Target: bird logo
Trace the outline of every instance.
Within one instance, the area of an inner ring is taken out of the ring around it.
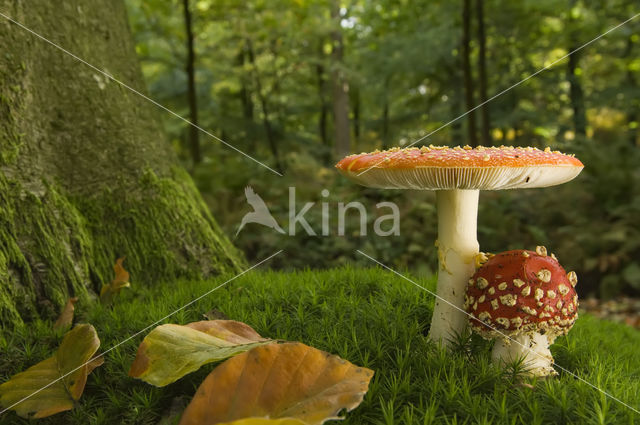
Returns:
[[[280,233],[284,234],[285,232],[278,224],[270,212],[267,206],[261,197],[255,193],[252,187],[248,186],[245,189],[245,194],[247,201],[254,211],[245,214],[237,231],[235,236],[237,236],[246,224],[251,223],[256,223],[274,229]]]

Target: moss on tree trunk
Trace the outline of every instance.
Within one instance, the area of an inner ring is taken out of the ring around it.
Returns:
[[[160,129],[157,107],[0,16],[0,43],[3,47],[0,57],[0,319],[3,327],[13,327],[35,316],[54,316],[68,296],[74,295],[86,300],[112,277],[112,267],[116,258],[127,255],[125,265],[131,272],[134,284],[147,284],[183,276],[198,277],[240,270],[243,264],[242,257],[223,234],[203,203],[189,176],[179,166]],[[50,40],[139,91],[145,92],[122,1],[75,0],[60,2],[37,0],[26,2],[0,0],[0,10]]]

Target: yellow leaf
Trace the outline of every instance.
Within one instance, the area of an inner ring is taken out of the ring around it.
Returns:
[[[125,287],[130,287],[129,279],[130,277],[129,273],[123,268],[122,264],[125,258],[125,256],[116,260],[114,267],[115,278],[108,284],[103,285],[101,289],[100,296],[100,301],[107,303],[111,302],[115,296],[119,294],[120,290]]]
[[[352,410],[360,404],[367,390],[374,371],[356,366],[338,357],[300,343],[263,345],[227,360],[213,371],[202,383],[181,419],[180,425],[205,425],[226,423],[245,419],[238,424],[253,424],[256,418],[273,419],[296,419],[308,425],[319,425],[330,419],[340,419],[337,415],[342,409]]]
[[[75,306],[74,308],[74,304],[78,301],[78,297],[69,298],[62,312],[56,321],[53,326],[54,330],[63,329],[67,329],[71,327],[73,321]]]
[[[243,323],[229,320],[198,321],[187,325],[166,324],[157,327],[147,335],[140,345],[135,359],[129,371],[129,376],[135,377],[153,385],[161,387],[167,385],[211,362],[218,361],[248,350],[259,345],[272,342],[271,340],[263,338],[250,327]]]
[[[259,418],[246,418],[230,422],[220,423],[217,425],[306,425],[306,423],[298,419],[292,418],[273,419]]]
[[[88,374],[103,362],[102,357],[89,361],[99,347],[100,342],[93,326],[86,324],[76,326],[64,336],[63,340],[56,353],[51,357],[14,376],[8,381],[0,385],[0,404],[5,408],[10,408],[16,411],[18,415],[27,418],[43,418],[72,408],[83,392]],[[68,373],[68,375],[52,384],[55,380]]]

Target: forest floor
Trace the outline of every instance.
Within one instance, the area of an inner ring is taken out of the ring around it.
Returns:
[[[593,315],[599,318],[626,324],[635,328],[640,329],[640,298],[622,297],[605,301],[594,298],[589,298],[584,300],[580,300],[580,308],[585,312]]]
[[[551,348],[557,364],[563,368],[558,377],[546,380],[523,379],[519,369],[499,370],[489,362],[490,343],[476,337],[460,340],[452,353],[443,352],[428,342],[426,336],[433,300],[429,294],[400,277],[379,269],[347,268],[320,271],[280,272],[253,272],[242,276],[172,316],[166,322],[182,324],[210,317],[234,319],[247,323],[265,337],[301,342],[338,355],[358,365],[374,369],[375,375],[362,404],[348,415],[344,424],[611,424],[640,424],[640,414],[607,396],[605,392],[637,410],[640,406],[640,332],[632,327],[582,314],[568,336],[559,338]],[[75,409],[37,421],[43,424],[174,424],[198,386],[215,365],[208,365],[169,386],[158,388],[126,376],[143,334],[107,353],[104,364],[90,375],[83,395]],[[222,276],[216,280],[171,282],[148,288],[137,287],[134,281],[111,306],[76,304],[76,321],[94,324],[102,343],[100,351],[106,350],[228,279]],[[50,356],[60,342],[49,321],[41,321],[0,339],[0,382]],[[0,416],[0,424],[32,424],[10,412]],[[427,288],[434,288],[434,279],[416,279]]]

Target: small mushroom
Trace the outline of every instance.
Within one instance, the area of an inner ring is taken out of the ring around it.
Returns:
[[[492,147],[458,147],[454,148],[429,146],[420,148],[393,149],[348,156],[335,165],[344,175],[365,186],[380,188],[435,190],[438,214],[438,248],[439,266],[437,294],[429,336],[431,340],[447,346],[456,334],[462,334],[467,327],[467,317],[462,310],[466,283],[475,271],[475,264],[479,251],[477,236],[477,218],[479,191],[553,186],[572,180],[583,170],[583,164],[573,156],[536,148]]]
[[[470,282],[487,281],[488,285],[482,290],[479,285],[469,284],[466,295],[467,299],[471,298],[478,299],[482,297],[485,301],[478,304],[475,308],[465,305],[467,312],[471,315],[470,324],[473,330],[487,339],[496,339],[492,354],[493,362],[504,363],[523,358],[529,374],[537,376],[547,376],[557,374],[553,368],[553,358],[548,347],[553,343],[557,336],[566,334],[573,325],[578,316],[578,299],[573,283],[578,281],[574,272],[566,273],[554,256],[547,256],[546,251],[539,247],[536,251],[512,250],[495,255],[477,270]],[[493,294],[488,290],[494,288]]]

